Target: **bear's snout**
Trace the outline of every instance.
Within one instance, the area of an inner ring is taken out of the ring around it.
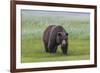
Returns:
[[[66,43],[66,41],[64,40],[62,40],[62,45],[65,45]]]

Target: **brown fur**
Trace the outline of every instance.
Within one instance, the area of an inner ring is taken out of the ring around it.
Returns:
[[[56,52],[58,45],[61,45],[62,50],[63,54],[67,54],[68,44],[68,37],[68,33],[65,31],[63,27],[61,26],[49,25],[51,26],[48,26],[46,30],[44,32],[43,37],[43,41],[46,53],[47,52],[52,53],[56,53]],[[62,44],[62,40],[65,40],[66,42],[63,46]],[[67,34],[67,36],[66,34],[65,36],[66,32]],[[65,39],[66,37],[67,39]],[[61,33],[61,34],[60,35],[60,33]],[[58,34],[59,34],[59,35],[58,36]],[[57,42],[58,41],[60,42]]]

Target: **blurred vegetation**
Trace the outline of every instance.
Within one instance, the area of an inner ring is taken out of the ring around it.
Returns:
[[[21,36],[21,46],[22,44],[21,49],[22,49],[21,54],[21,62],[36,62],[53,61],[59,61],[76,60],[85,60],[90,58],[90,48],[89,50],[90,46],[90,27],[89,29],[90,25],[88,24],[90,24],[89,19],[89,14],[84,17],[87,17],[87,19],[72,18],[76,15],[75,14],[70,17],[68,16],[69,17],[62,15],[36,15],[34,14],[28,15],[28,11],[27,10],[27,14],[23,14],[25,13],[23,9],[21,20],[21,29],[22,27]],[[64,56],[61,51],[60,46],[58,49],[56,54],[52,55],[48,53],[46,53],[44,48],[42,38],[44,30],[50,25],[59,25],[63,26],[65,30],[69,33],[69,44],[68,55]],[[82,18],[82,15],[81,15],[78,17]]]

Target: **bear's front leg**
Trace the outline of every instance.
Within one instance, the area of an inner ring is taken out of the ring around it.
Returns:
[[[65,45],[61,45],[61,48],[64,55],[67,55],[68,51],[68,44],[63,44]]]
[[[55,47],[51,47],[50,50],[50,52],[51,54],[55,54],[57,49],[56,45]]]

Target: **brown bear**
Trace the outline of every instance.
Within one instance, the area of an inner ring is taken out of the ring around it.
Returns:
[[[52,54],[56,53],[56,52],[58,45],[61,45],[61,47],[63,54],[67,54],[68,46],[68,34],[62,26],[58,25],[59,26],[53,25],[49,25],[51,26],[48,26],[44,32],[43,37],[43,41],[45,49],[45,51],[49,53],[54,53]]]

